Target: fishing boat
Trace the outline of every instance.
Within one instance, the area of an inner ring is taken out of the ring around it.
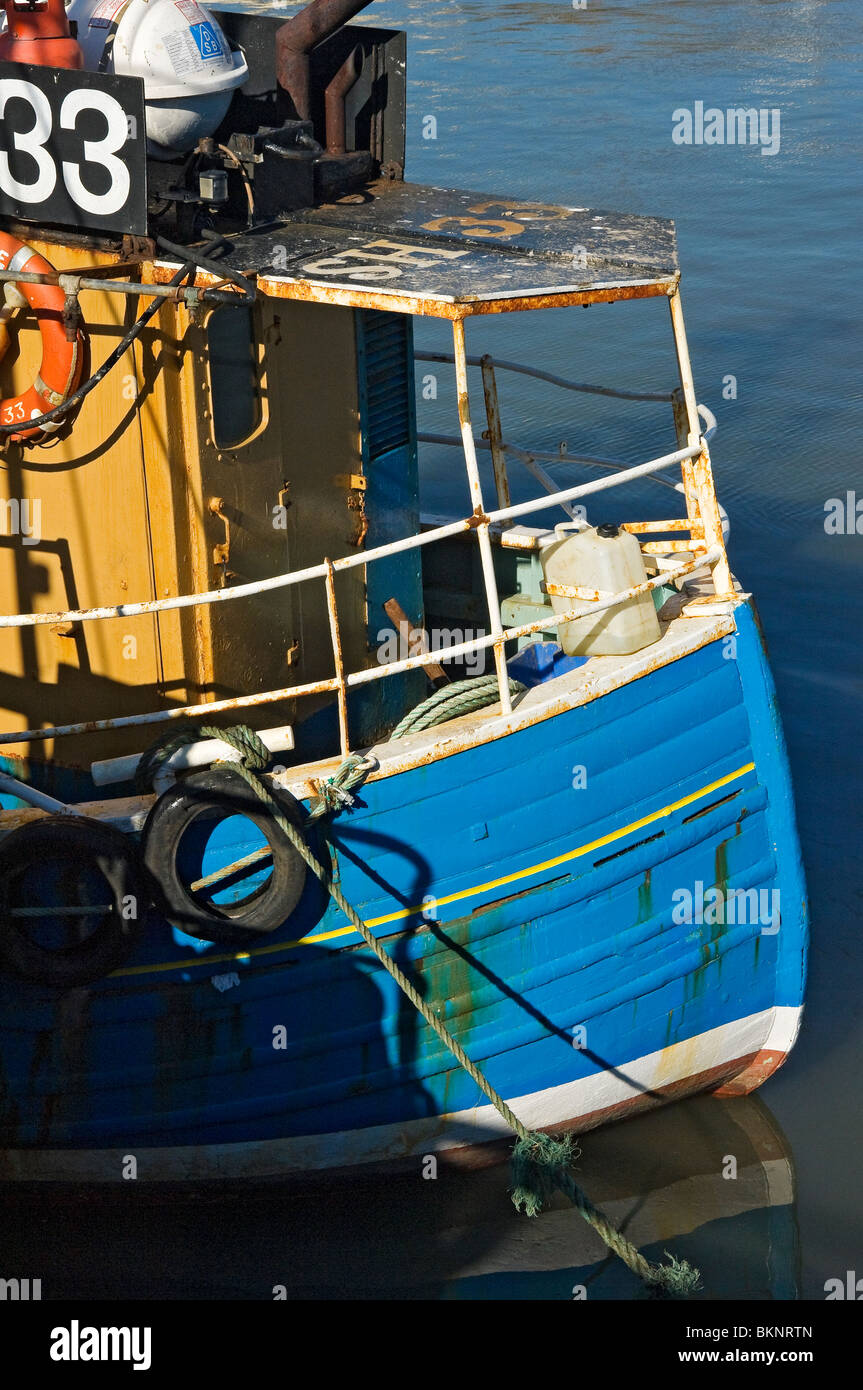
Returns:
[[[268,1178],[371,1164],[485,1161],[507,1133],[501,1117],[405,996],[333,896],[336,892],[527,1127],[579,1132],[695,1092],[745,1096],[785,1060],[801,1022],[806,958],[806,902],[787,757],[754,599],[732,575],[708,449],[716,421],[697,400],[685,332],[673,222],[404,181],[406,39],[398,31],[351,23],[363,0],[316,0],[289,20],[208,10],[190,0],[8,0],[0,47],[0,407],[6,528],[0,552],[0,1177],[34,1182]],[[576,381],[516,360],[524,313],[579,310],[633,301],[668,316],[673,379],[664,393]],[[664,414],[668,447],[638,464],[568,454],[581,480],[561,487],[557,455],[505,439],[497,379],[519,373],[543,391]],[[456,442],[464,460],[464,508],[443,516],[420,513],[420,450]],[[414,362],[451,381],[453,435],[419,432]],[[451,352],[415,349],[415,319],[450,325]],[[506,315],[507,356],[478,352],[484,319]],[[633,513],[651,479],[676,500],[673,515]]]

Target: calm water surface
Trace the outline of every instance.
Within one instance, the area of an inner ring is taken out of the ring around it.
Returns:
[[[812,906],[813,947],[805,1027],[789,1064],[752,1099],[731,1104],[700,1098],[583,1139],[582,1181],[651,1253],[667,1244],[701,1265],[705,1297],[824,1298],[824,1280],[863,1268],[863,1201],[860,1190],[863,945],[859,799],[863,536],[825,534],[824,502],[856,488],[862,499],[860,322],[861,14],[857,0],[666,0],[637,4],[592,0],[580,11],[560,2],[380,0],[367,20],[409,31],[408,177],[415,181],[675,218],[680,244],[684,300],[698,394],[720,420],[712,454],[720,495],[731,516],[734,571],[758,598],[785,720]],[[638,1297],[636,1282],[610,1262],[574,1214],[559,1206],[532,1224],[514,1215],[507,1198],[505,1169],[429,1182],[369,1183],[239,1202],[203,1196],[181,1203],[25,1208],[23,1241],[39,1248],[46,1280],[59,1295],[261,1298],[282,1282],[292,1295],[570,1298],[579,1280],[597,1297]],[[514,357],[580,379],[648,390],[670,389],[674,368],[666,309],[656,302],[479,321],[469,326],[469,349]],[[672,447],[665,406],[603,403],[502,376],[503,430],[512,442],[639,460]],[[706,105],[780,108],[781,148],[772,158],[755,148],[677,146],[671,141],[672,111],[700,100]],[[427,505],[461,509],[466,500],[458,455],[440,448],[426,450]],[[438,400],[421,403],[421,429],[454,432],[453,382],[442,368]],[[660,517],[668,495],[647,485],[636,501]],[[449,348],[443,325],[421,325],[422,346]],[[738,1180],[722,1180],[723,1158],[738,1157]],[[565,463],[555,470],[562,486],[583,476]],[[437,119],[437,140],[422,138],[425,115]],[[723,399],[723,380],[736,377],[737,399]],[[517,497],[531,488],[515,478]]]

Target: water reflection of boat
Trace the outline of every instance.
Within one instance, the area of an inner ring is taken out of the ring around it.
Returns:
[[[787,1140],[766,1106],[754,1097],[731,1101],[698,1097],[657,1114],[652,1112],[585,1137],[579,1168],[582,1182],[611,1218],[650,1259],[659,1260],[670,1241],[676,1254],[702,1271],[702,1299],[795,1299],[798,1295],[798,1236],[795,1215],[795,1173]],[[580,1288],[588,1299],[626,1298],[640,1295],[634,1276],[605,1250],[600,1241],[560,1197],[526,1232],[518,1222],[500,1220],[501,1240],[461,1271],[449,1290],[452,1297],[572,1298]]]
[[[536,1220],[516,1213],[507,1197],[508,1167],[504,1163],[473,1172],[440,1164],[436,1181],[422,1179],[419,1170],[387,1177],[358,1175],[322,1186],[270,1184],[241,1189],[210,1184],[170,1191],[136,1186],[75,1190],[71,1200],[33,1188],[6,1189],[6,1263],[43,1270],[43,1297],[264,1298],[334,1298],[571,1299],[580,1288],[588,1300],[645,1296],[636,1278],[611,1256],[570,1205],[557,1201]],[[754,1097],[732,1100],[698,1098],[586,1135],[578,1168],[583,1182],[609,1214],[650,1257],[659,1259],[668,1244],[702,1271],[704,1299],[794,1299],[798,1291],[794,1169],[785,1137],[764,1104]]]

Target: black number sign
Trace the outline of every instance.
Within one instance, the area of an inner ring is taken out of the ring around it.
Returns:
[[[146,140],[143,87],[140,79],[11,63],[0,63],[0,216],[35,223],[53,223],[82,230],[145,235],[147,228],[146,203]]]

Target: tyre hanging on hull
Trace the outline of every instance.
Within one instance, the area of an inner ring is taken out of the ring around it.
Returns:
[[[227,765],[188,775],[164,793],[151,809],[143,834],[144,861],[158,888],[157,903],[164,915],[181,930],[204,941],[236,945],[248,944],[256,935],[272,933],[285,923],[297,906],[306,883],[307,867],[300,855],[267,812],[245,781]],[[251,865],[242,866],[247,854],[237,855],[227,850],[227,862],[216,870],[219,879],[211,883],[201,881],[211,877],[190,865],[203,869],[204,839],[207,824],[232,817],[242,817],[253,825],[268,845],[252,852],[256,857]],[[267,879],[234,903],[225,897],[258,862],[264,864],[269,856],[273,864]],[[287,792],[273,786],[268,789],[287,819],[299,828],[303,819],[299,803]],[[197,835],[200,843],[189,852],[188,843]],[[235,862],[238,868],[232,875],[223,872]]]
[[[140,938],[151,897],[134,842],[115,827],[79,816],[55,815],[32,822],[6,835],[0,843],[0,965],[33,983],[69,989],[90,984],[119,968],[128,958]],[[53,902],[33,910],[16,884],[32,869],[41,885],[49,881],[53,866],[59,872],[58,897],[89,869],[95,870],[108,889],[95,895],[110,902]],[[35,936],[47,923],[65,920],[64,942],[47,945]]]

